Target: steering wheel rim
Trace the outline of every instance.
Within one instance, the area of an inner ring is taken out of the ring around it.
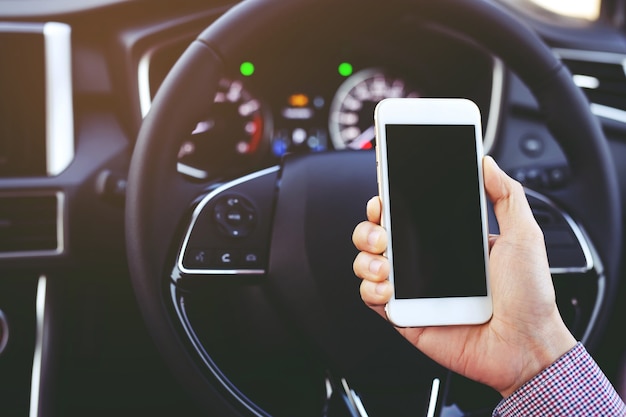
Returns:
[[[176,173],[178,141],[211,106],[216,87],[224,69],[241,60],[242,51],[303,28],[302,18],[311,23],[323,18],[327,10],[336,10],[335,20],[352,7],[373,18],[400,10],[410,10],[425,20],[462,34],[501,58],[526,84],[535,95],[546,118],[547,125],[559,142],[571,164],[573,176],[572,186],[549,195],[581,221],[597,250],[606,278],[605,294],[615,294],[621,249],[621,209],[616,174],[606,141],[598,122],[589,112],[587,101],[571,80],[569,72],[534,33],[501,8],[490,3],[458,0],[408,2],[401,0],[387,3],[383,12],[376,2],[350,1],[342,2],[311,0],[292,1],[254,0],[244,2],[232,8],[204,31],[189,47],[164,81],[140,130],[130,166],[126,210],[126,240],[130,272],[140,308],[156,344],[175,372],[196,398],[221,415],[241,415],[242,409],[231,401],[223,387],[206,378],[198,366],[188,342],[181,337],[180,325],[173,317],[172,307],[167,300],[166,277],[169,273],[167,259],[181,222],[187,217],[190,203],[202,192],[204,186],[186,181]],[[600,322],[606,320],[613,302],[609,296],[596,319]],[[594,342],[603,330],[598,325],[589,336]]]

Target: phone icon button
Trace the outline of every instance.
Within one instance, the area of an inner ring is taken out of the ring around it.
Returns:
[[[215,260],[217,268],[231,268],[238,263],[239,257],[236,251],[232,250],[217,250]]]

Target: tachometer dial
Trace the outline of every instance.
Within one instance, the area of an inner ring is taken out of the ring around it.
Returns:
[[[372,142],[375,137],[375,132],[373,120],[373,115],[376,104],[384,98],[411,97],[419,97],[418,93],[410,88],[405,80],[389,75],[381,69],[365,69],[350,76],[338,89],[331,104],[329,119],[329,130],[333,144],[336,149],[368,149],[372,147]]]
[[[209,168],[223,165],[228,162],[242,163],[256,155],[267,144],[265,140],[269,136],[265,133],[270,129],[270,120],[268,112],[264,109],[261,101],[250,93],[239,80],[222,79],[218,87],[213,105],[206,119],[199,121],[188,138],[183,141],[178,156],[178,171],[187,175],[202,179],[210,177]],[[216,155],[219,160],[215,160]]]

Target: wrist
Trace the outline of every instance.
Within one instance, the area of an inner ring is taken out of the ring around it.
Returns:
[[[514,382],[506,388],[498,390],[503,397],[508,397],[521,387],[554,363],[573,348],[577,345],[577,341],[569,331],[559,316],[553,325],[540,330],[530,343],[527,343],[524,352],[523,365],[519,374]]]

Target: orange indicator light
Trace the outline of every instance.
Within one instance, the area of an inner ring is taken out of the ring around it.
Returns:
[[[304,107],[308,105],[309,103],[309,99],[307,95],[303,94],[293,94],[288,98],[288,102],[290,106],[295,107]]]

